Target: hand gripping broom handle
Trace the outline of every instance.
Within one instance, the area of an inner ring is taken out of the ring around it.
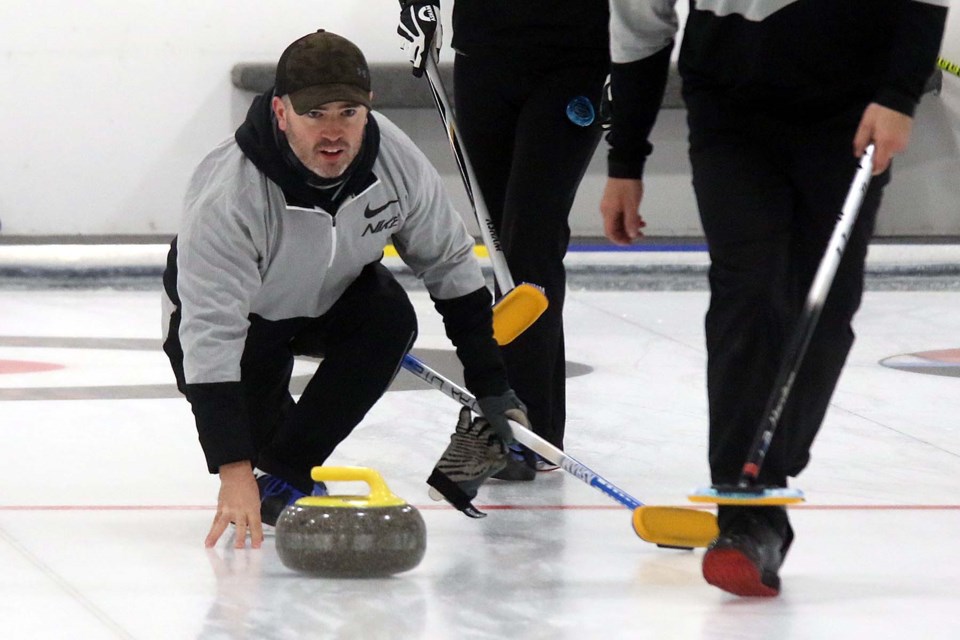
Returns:
[[[777,427],[782,412],[792,389],[794,381],[816,326],[844,252],[872,174],[875,148],[871,143],[863,155],[835,226],[808,293],[802,312],[783,357],[775,382],[747,460],[742,469],[738,486],[747,487],[755,483]]]
[[[434,52],[431,52],[426,61],[426,75],[440,115],[447,132],[448,138],[469,198],[475,213],[484,243],[487,248],[493,268],[496,281],[501,290],[501,295],[505,295],[516,287],[507,265],[505,256],[488,210],[479,188],[477,178],[466,154],[460,143],[461,139],[437,65]]]
[[[547,460],[557,465],[587,484],[601,491],[622,505],[632,510],[645,505],[605,479],[577,460],[540,437],[522,425],[512,420],[510,422],[515,439]],[[481,416],[482,414],[476,399],[466,390],[445,377],[412,355],[406,354],[402,362],[403,368]]]
[[[594,487],[633,512],[632,519],[634,532],[642,539],[660,546],[684,549],[708,546],[718,534],[716,519],[712,514],[683,508],[647,506],[614,485],[580,462],[538,436],[518,422],[510,420],[513,437],[522,444],[590,486]],[[404,368],[437,389],[480,415],[479,403],[471,394],[408,353],[401,362]]]

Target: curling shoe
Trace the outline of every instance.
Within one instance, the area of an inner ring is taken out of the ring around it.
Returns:
[[[781,583],[778,572],[793,539],[793,532],[786,518],[786,510],[780,507],[739,507],[721,506],[718,513],[719,535],[706,551],[702,563],[702,573],[708,583],[732,594],[745,597],[773,597],[779,595]]]
[[[537,472],[547,472],[554,471],[560,469],[560,467],[539,455],[537,455],[535,466]]]
[[[308,495],[293,485],[276,476],[264,473],[256,478],[259,489],[261,504],[261,520],[263,525],[274,527],[280,515],[287,506]],[[315,484],[311,495],[318,496],[327,495],[326,485],[321,482]]]
[[[535,479],[537,474],[537,463],[538,457],[534,452],[520,444],[514,444],[509,447],[506,466],[503,469],[492,475],[492,478],[507,481],[531,481]]]

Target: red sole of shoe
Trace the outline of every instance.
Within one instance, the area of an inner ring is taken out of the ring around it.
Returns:
[[[760,572],[751,560],[735,549],[712,549],[705,554],[702,567],[703,576],[708,583],[732,594],[745,597],[774,597],[779,595],[779,590],[769,587],[762,582]]]

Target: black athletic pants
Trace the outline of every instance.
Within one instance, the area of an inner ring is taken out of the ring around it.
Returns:
[[[309,492],[313,485],[309,475],[312,467],[323,464],[340,442],[347,437],[386,390],[399,369],[402,358],[412,345],[417,333],[416,315],[407,295],[388,270],[379,263],[366,265],[361,274],[327,313],[318,318],[295,318],[278,322],[252,315],[241,363],[241,383],[259,454],[253,464],[264,471],[278,476]],[[295,355],[323,356],[322,361],[298,400],[294,402],[289,390]],[[182,354],[177,339],[179,308],[174,315],[169,340],[165,346],[182,390],[183,386]]]
[[[733,107],[714,95],[702,93],[687,96],[693,182],[711,261],[709,276],[711,299],[705,322],[708,359],[707,378],[710,422],[709,457],[713,483],[736,483],[762,417],[786,345],[792,332],[855,173],[857,161],[852,154],[852,139],[865,105],[814,124],[797,125]],[[865,258],[883,188],[890,178],[888,173],[873,177],[816,328],[760,474],[760,483],[786,487],[787,476],[796,476],[808,463],[812,446],[855,336],[850,323],[861,302]]]
[[[570,240],[568,217],[579,185],[599,141],[601,130],[596,123],[588,127],[575,126],[566,115],[566,106],[574,96],[588,96],[596,109],[608,69],[605,59],[590,60],[580,52],[546,56],[456,56],[454,68],[456,117],[467,155],[474,167],[480,188],[503,247],[514,283],[528,282],[543,287],[550,305],[538,321],[503,350],[510,383],[527,407],[533,431],[562,449],[565,424],[565,355],[562,317],[566,284],[563,262]]]

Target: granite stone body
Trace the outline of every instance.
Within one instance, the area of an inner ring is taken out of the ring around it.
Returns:
[[[391,506],[309,506],[294,504],[287,507],[278,520],[276,530],[276,548],[283,565],[295,570],[324,577],[382,577],[409,570],[417,566],[423,558],[426,548],[426,526],[418,510],[410,504]]]

